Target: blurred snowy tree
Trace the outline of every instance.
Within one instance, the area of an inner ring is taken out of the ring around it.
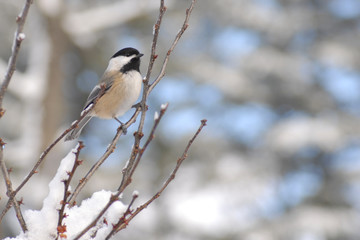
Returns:
[[[177,49],[172,56],[166,77],[154,91],[148,110],[152,113],[161,103],[170,102],[170,106],[151,149],[133,184],[143,199],[164,181],[163,176],[171,167],[168,161],[179,154],[178,146],[184,143],[196,128],[199,119],[208,118],[208,124],[203,139],[194,145],[192,161],[185,164],[176,182],[158,202],[137,218],[118,238],[135,239],[181,239],[318,240],[329,239],[334,240],[359,239],[360,149],[359,127],[360,105],[360,29],[360,2],[355,0],[224,0],[220,1],[199,1],[192,17],[191,26]],[[21,178],[46,145],[77,116],[89,92],[95,84],[113,52],[123,47],[132,46],[142,50],[149,58],[152,30],[159,1],[126,0],[122,1],[75,1],[43,0],[36,1],[26,26],[27,39],[20,57],[19,68],[12,82],[4,104],[8,110],[0,125],[1,137],[8,142],[6,158],[13,170],[12,176]],[[93,122],[86,128],[82,137],[86,146],[81,156],[89,162],[98,158],[105,149],[117,126],[116,122],[100,120]],[[114,187],[112,180],[118,178],[131,142],[125,138],[120,140],[119,147],[87,188],[88,193],[107,187]],[[0,50],[0,73],[4,71],[9,54],[14,28],[13,20],[21,7],[21,1],[1,1],[0,6],[1,17],[0,28],[2,46]],[[58,164],[50,161],[46,162],[39,174],[20,194],[25,197],[25,206],[39,206],[46,193],[48,179],[53,175]],[[166,1],[168,8],[159,41],[159,56],[165,55],[169,42],[182,20],[185,1]],[[67,143],[59,147],[50,159],[60,159],[71,146]],[[14,219],[7,219],[5,229],[15,234],[18,230],[11,228]],[[1,195],[6,191],[1,184]],[[37,195],[30,194],[36,187]],[[6,230],[0,229],[0,237]]]

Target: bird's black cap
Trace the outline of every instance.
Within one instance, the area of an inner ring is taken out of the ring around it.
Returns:
[[[140,54],[138,50],[134,48],[128,47],[129,48],[124,48],[115,53],[112,57],[113,58],[120,56],[127,56],[138,55]]]
[[[129,72],[127,71],[135,70],[139,72],[140,63],[140,59],[143,55],[136,49],[130,47],[128,48],[124,48],[115,53],[112,57],[113,58],[115,58],[121,56],[130,57],[136,55],[131,60],[120,69],[121,72],[125,73]]]

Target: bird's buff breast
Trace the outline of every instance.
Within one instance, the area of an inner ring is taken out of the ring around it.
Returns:
[[[142,78],[139,72],[132,71],[125,74],[121,81],[115,79],[111,88],[99,99],[94,108],[94,113],[97,117],[104,118],[108,119],[116,117],[121,116],[127,112],[132,106],[138,98],[140,93],[141,89]]]

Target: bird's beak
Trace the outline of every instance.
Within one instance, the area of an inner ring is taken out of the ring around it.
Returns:
[[[139,58],[143,56],[145,54],[140,53],[135,57]]]

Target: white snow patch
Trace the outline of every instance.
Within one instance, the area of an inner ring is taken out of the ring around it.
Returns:
[[[62,201],[64,192],[64,185],[63,180],[68,178],[67,172],[71,171],[75,158],[75,154],[78,146],[77,146],[68,153],[66,157],[62,160],[55,176],[49,184],[49,193],[43,202],[43,206],[40,211],[32,210],[28,210],[24,212],[24,219],[27,224],[28,230],[26,233],[21,233],[15,238],[6,238],[5,240],[15,239],[18,240],[28,240],[51,239],[57,236],[58,210],[61,206],[60,202]],[[91,198],[83,200],[80,206],[75,206],[71,208],[66,207],[65,212],[67,216],[63,221],[67,228],[66,234],[68,239],[72,239],[88,225],[98,214],[108,202],[113,192],[103,190],[94,193]],[[91,234],[95,231],[97,231],[96,237],[92,239],[105,239],[106,235],[112,230],[112,224],[116,223],[126,210],[127,206],[123,205],[120,201],[116,201],[108,210],[104,215],[107,223],[104,224],[103,217],[94,228],[85,235],[84,235],[82,239],[89,239]]]
[[[66,212],[69,216],[63,220],[67,227],[67,235],[70,239],[74,237],[86,227],[95,219],[98,214],[108,202],[110,198],[113,193],[105,190],[101,190],[93,194],[91,198],[84,200],[78,208],[78,206],[68,209],[67,207]],[[112,225],[116,223],[126,210],[127,206],[123,205],[119,200],[112,204],[112,205],[94,228],[86,234],[84,235],[83,239],[89,239],[92,234],[97,231],[95,239],[105,239],[106,235],[113,229]],[[103,220],[105,216],[107,223],[106,225]]]
[[[19,33],[18,38],[18,40],[22,41],[23,40],[27,37],[26,36],[24,33]]]
[[[168,103],[165,103],[161,105],[161,110],[166,110],[168,106]]]
[[[155,121],[159,119],[159,114],[156,110],[154,114],[154,119]]]
[[[133,197],[134,198],[135,198],[139,196],[139,192],[136,190],[134,190],[132,195]]]

